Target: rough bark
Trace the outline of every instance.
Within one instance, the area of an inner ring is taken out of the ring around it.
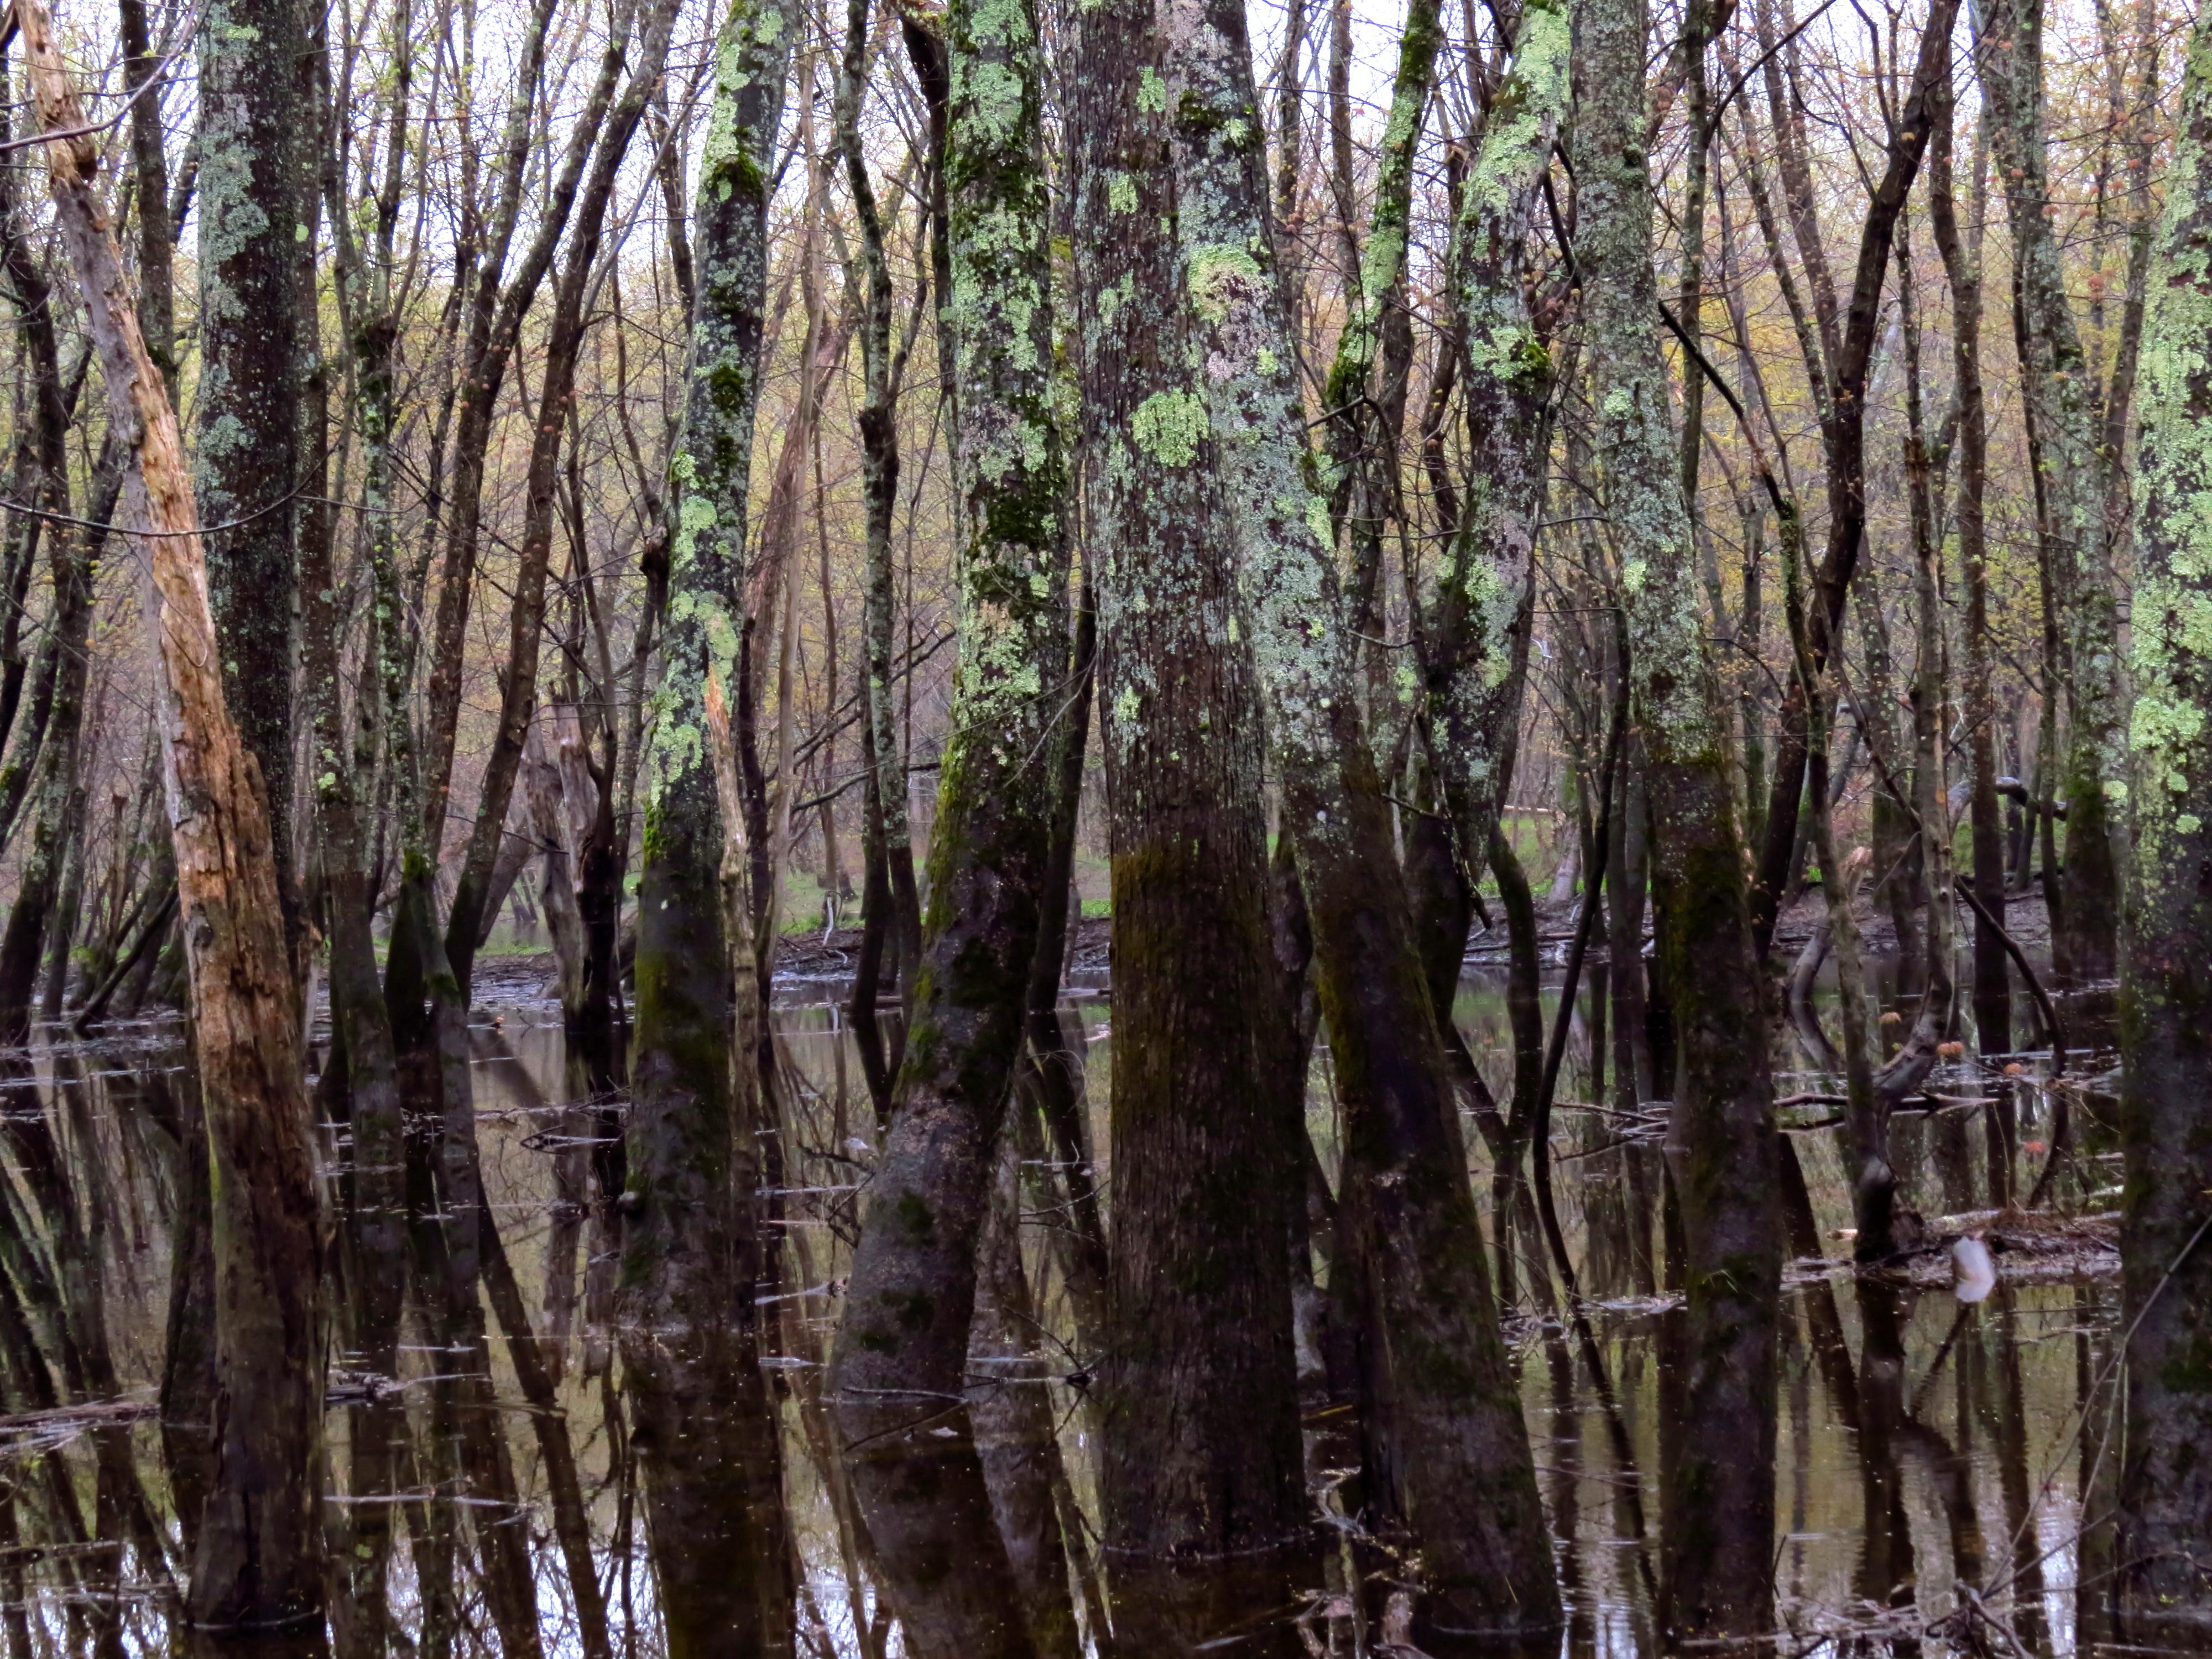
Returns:
[[[1575,7],[1577,258],[1583,285],[1602,495],[1619,550],[1626,600],[1632,712],[1644,754],[1658,945],[1657,982],[1670,1003],[1679,1057],[1666,1149],[1684,1231],[1686,1375],[1680,1378],[1680,1440],[1662,1496],[1663,1624],[1677,1638],[1763,1633],[1771,1628],[1777,1315],[1782,1253],[1777,1144],[1763,1012],[1765,988],[1751,931],[1723,705],[1698,606],[1696,564],[1665,372],[1652,322],[1659,307],[1651,252],[1652,198],[1644,151],[1644,53],[1649,19],[1644,0],[1583,0]]]
[[[322,1373],[317,1191],[293,989],[262,779],[226,708],[191,484],[173,410],[146,349],[109,221],[94,185],[97,155],[43,4],[27,0],[17,9],[41,125],[58,136],[46,145],[51,183],[109,392],[111,421],[138,460],[129,517],[141,526],[151,572],[150,619],[161,671],[157,703],[211,1166],[216,1292],[215,1470],[191,1580],[189,1610],[196,1624],[212,1627],[289,1626],[319,1632],[323,1590],[318,1485]]]
[[[2124,867],[2126,769],[2119,617],[2114,574],[2106,565],[2105,518],[2094,386],[2071,307],[2053,216],[2046,132],[2042,0],[2001,0],[1982,18],[1976,65],[1989,107],[1990,155],[2002,179],[2014,246],[2016,328],[2027,420],[2039,459],[2044,546],[2060,641],[2068,725],[2058,794],[2068,805],[2060,907],[2054,915],[2054,956],[2063,974],[2078,982],[2110,978],[2116,966],[2120,870]]]
[[[1412,1530],[1424,1552],[1429,1620],[1443,1629],[1533,1633],[1558,1628],[1559,1601],[1525,1431],[1500,1336],[1445,1060],[1419,955],[1387,798],[1359,720],[1356,654],[1343,621],[1325,498],[1314,492],[1268,216],[1264,152],[1243,0],[1176,0],[1164,18],[1186,285],[1205,368],[1199,379],[1237,540],[1241,624],[1253,639],[1273,764],[1309,904],[1320,994],[1346,1114],[1346,1139],[1338,1272],[1361,1275],[1363,1424],[1370,1496],[1388,1523]]]
[[[298,271],[306,180],[297,67],[305,46],[301,9],[291,0],[218,0],[199,25],[198,266],[200,358],[192,483],[204,517],[210,590],[228,707],[262,774],[289,937],[301,932],[292,848],[296,479],[299,425]]]
[[[714,92],[696,207],[696,284],[683,423],[670,465],[672,532],[666,625],[661,637],[641,878],[623,1249],[624,1364],[647,1478],[648,1526],[673,1655],[790,1650],[793,1626],[792,1561],[781,1505],[781,1448],[760,1365],[757,1285],[769,1265],[756,1198],[763,1124],[744,836],[720,692],[738,685],[750,471],[764,326],[769,175],[797,13],[775,0],[733,0],[720,25]]]
[[[1048,860],[1053,796],[1050,769],[1042,763],[1066,694],[1067,483],[1054,408],[1049,200],[1042,154],[1042,66],[1036,12],[1025,0],[957,0],[944,16],[949,84],[945,166],[951,276],[939,325],[951,331],[957,387],[954,483],[959,530],[957,585],[960,656],[930,851],[929,897],[914,1010],[888,1137],[865,1206],[832,1370],[836,1419],[890,1599],[919,1656],[1029,1653],[1005,1550],[993,1526],[963,1389],[980,1234],[992,1161],[1019,1045]]]
[[[1164,68],[1151,0],[1106,0],[1079,15],[1068,62],[1067,137],[1073,205],[1086,553],[1097,567],[1114,931],[1115,1043],[1110,1115],[1115,1220],[1102,1391],[1102,1497],[1109,1550],[1153,1558],[1220,1556],[1277,1547],[1304,1529],[1305,1518],[1284,1208],[1303,1194],[1253,1171],[1291,1169],[1261,1049],[1273,1033],[1260,738],[1250,644],[1235,623],[1235,548],[1203,398],[1193,389],[1175,228],[1176,198],[1164,107],[1145,93]]]
[[[2212,1060],[2212,827],[2203,811],[2212,779],[2212,12],[2194,27],[2147,302],[2142,364],[2135,534],[2139,571],[2133,604],[2133,851],[2123,996],[2123,1133],[2126,1175],[2124,1244],[2129,1453],[2121,1489],[2119,1614],[2124,1641],[2185,1650],[2212,1644],[2212,1127],[2203,1086]]]

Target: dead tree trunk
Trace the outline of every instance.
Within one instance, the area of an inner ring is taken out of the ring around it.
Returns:
[[[263,782],[225,704],[192,487],[167,390],[149,357],[106,210],[96,188],[97,154],[42,0],[26,0],[17,8],[39,117],[47,132],[51,185],[109,392],[112,422],[138,459],[131,504],[150,568],[149,617],[162,670],[158,706],[210,1161],[216,1294],[215,1468],[187,1606],[198,1626],[320,1629],[323,1594],[319,1478],[322,1382],[318,1199],[292,984]]]

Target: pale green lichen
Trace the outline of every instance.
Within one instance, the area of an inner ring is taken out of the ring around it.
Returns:
[[[1462,183],[1462,220],[1463,226],[1517,219],[1525,210],[1523,198],[1548,164],[1552,143],[1568,100],[1572,27],[1562,0],[1536,0],[1523,8],[1508,75],[1488,112],[1482,142]]]
[[[2126,731],[2136,787],[2132,798],[2136,880],[2145,903],[2154,903],[2171,888],[2189,891],[2197,882],[2196,856],[2172,838],[2196,836],[2203,828],[2197,807],[2212,787],[2212,206],[2206,202],[2208,139],[2212,137],[2212,23],[2199,23],[2185,72],[2182,107],[2148,291],[2137,396],[2142,429],[2135,483],[2139,574],[2132,605],[2131,659],[2136,690]]]
[[[1327,498],[1318,493],[1306,495],[1304,507],[1304,523],[1317,544],[1324,549],[1333,545],[1334,530],[1329,514]]]
[[[1208,429],[1208,416],[1204,400],[1193,392],[1170,390],[1151,394],[1133,415],[1131,436],[1137,447],[1164,466],[1186,467],[1194,461]]]
[[[727,202],[742,190],[752,211],[701,213],[699,305],[693,325],[681,431],[668,461],[670,575],[666,623],[647,699],[648,762],[645,779],[648,827],[658,822],[670,790],[708,765],[706,691],[710,675],[733,697],[739,648],[752,440],[760,381],[757,356],[766,254],[763,183],[781,110],[791,29],[784,0],[731,0],[716,40],[714,88],[698,187],[702,204]]]
[[[1224,321],[1232,305],[1252,295],[1264,279],[1258,262],[1245,247],[1233,244],[1207,244],[1188,252],[1187,283],[1192,304],[1202,321],[1216,326]],[[1272,348],[1262,346],[1267,362],[1258,366],[1261,374],[1274,374],[1279,360]]]

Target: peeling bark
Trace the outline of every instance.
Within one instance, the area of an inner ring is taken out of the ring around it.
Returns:
[[[46,145],[51,183],[109,391],[112,422],[138,461],[131,507],[150,568],[149,618],[162,670],[158,705],[211,1170],[216,1288],[215,1467],[188,1602],[195,1623],[209,1627],[294,1627],[319,1632],[323,1595],[319,1477],[322,1376],[318,1198],[291,976],[263,781],[226,708],[194,499],[174,412],[145,346],[96,177],[96,149],[87,137],[57,137]],[[26,0],[16,7],[40,122],[49,132],[76,135],[86,122],[42,3]]]

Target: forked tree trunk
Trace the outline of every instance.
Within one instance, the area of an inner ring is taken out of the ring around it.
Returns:
[[[1371,1501],[1420,1542],[1431,1598],[1424,1612],[1440,1628],[1528,1635],[1557,1629],[1560,1617],[1550,1548],[1516,1389],[1503,1346],[1444,1056],[1414,937],[1411,905],[1395,853],[1391,810],[1360,720],[1356,655],[1343,621],[1326,502],[1307,487],[1304,424],[1271,233],[1259,122],[1243,0],[1177,0],[1163,16],[1187,293],[1196,318],[1202,394],[1238,542],[1241,623],[1252,636],[1286,832],[1293,840],[1310,913],[1316,969],[1346,1119],[1339,1269],[1361,1277],[1363,1425]]]
[[[1475,445],[1464,505],[1437,577],[1421,665],[1431,745],[1455,856],[1450,870],[1434,869],[1418,895],[1431,942],[1426,972],[1440,1022],[1448,1023],[1477,884],[1513,764],[1533,613],[1535,536],[1542,504],[1554,368],[1528,295],[1528,240],[1568,94],[1568,21],[1563,0],[1540,0],[1523,8],[1514,40],[1512,68],[1487,117],[1477,155],[1462,185],[1455,232],[1457,264],[1451,276],[1461,334],[1455,369],[1462,381]]]
[[[1328,410],[1326,476],[1333,523],[1347,544],[1346,616],[1352,627],[1371,639],[1380,636],[1384,516],[1394,506],[1396,452],[1402,428],[1411,341],[1405,295],[1414,167],[1443,33],[1438,0],[1407,0],[1376,173],[1368,236],[1345,274],[1346,319],[1322,395]],[[1370,716],[1379,716],[1383,702],[1376,693],[1388,681],[1370,676]],[[1341,229],[1348,252],[1358,246],[1349,214]]]
[[[263,784],[225,705],[191,483],[167,391],[149,357],[105,205],[96,190],[97,154],[42,0],[17,6],[40,120],[56,137],[47,146],[52,186],[110,395],[111,421],[138,457],[131,502],[151,572],[149,615],[161,670],[158,706],[211,1170],[216,1288],[215,1468],[187,1603],[195,1624],[215,1627],[295,1626],[319,1639],[323,1595],[319,1476],[322,1380],[318,1199],[295,1000]]]

